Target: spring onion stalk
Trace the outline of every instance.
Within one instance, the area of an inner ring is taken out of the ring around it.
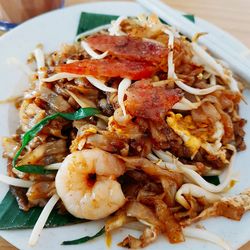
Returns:
[[[102,235],[105,233],[105,227],[104,227],[94,235],[92,236],[86,236],[75,240],[67,241],[62,242],[62,245],[73,245],[85,243]]]
[[[17,166],[14,168],[21,172],[35,174],[40,174],[44,175],[51,174],[55,174],[56,172],[56,170],[51,169],[47,169],[43,166],[39,165],[35,165],[29,164],[31,165],[25,165]]]
[[[46,117],[39,122],[23,135],[22,140],[22,144],[20,148],[17,152],[14,158],[12,163],[13,167],[17,167],[16,162],[18,158],[24,149],[29,143],[50,121],[55,119],[59,117],[63,118],[67,120],[78,120],[91,116],[101,113],[98,109],[94,108],[80,108],[80,109],[73,113],[64,113],[58,112]],[[33,171],[33,170],[38,167],[33,167],[37,165],[35,165],[29,166],[30,165],[28,165],[23,166],[18,166],[18,170],[20,171],[29,169]]]

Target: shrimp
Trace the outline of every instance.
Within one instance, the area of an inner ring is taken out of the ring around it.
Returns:
[[[124,163],[113,155],[97,148],[95,149],[88,149],[74,152],[66,157],[61,166],[56,176],[55,183],[57,192],[68,212],[76,217],[85,219],[94,220],[104,218],[111,214],[123,206],[126,200],[119,183],[116,178],[122,175],[125,171],[125,167]]]

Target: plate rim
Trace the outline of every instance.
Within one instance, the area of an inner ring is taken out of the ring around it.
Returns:
[[[25,29],[25,26],[28,24],[32,23],[34,20],[47,15],[50,15],[57,12],[64,12],[66,8],[67,10],[71,9],[74,9],[80,7],[80,6],[83,7],[87,5],[91,6],[96,5],[106,5],[113,4],[115,3],[112,1],[107,1],[103,2],[99,1],[100,2],[88,3],[82,3],[70,6],[65,7],[61,9],[54,10],[40,15],[28,20],[20,25],[14,29],[6,33],[0,37],[0,47],[2,41],[10,36],[16,35],[15,34],[15,32],[20,29]],[[202,21],[203,22],[207,25],[217,29],[221,32],[229,37],[229,38],[234,40],[243,47],[244,47],[248,50],[249,50],[247,46],[241,42],[241,41],[234,37],[230,34],[219,27],[199,17],[196,17],[197,19]],[[115,4],[117,4],[118,5],[123,3],[138,6],[138,4],[134,2],[126,1],[116,1]],[[16,243],[14,243],[10,241],[7,241],[11,244],[17,247],[18,247],[18,242]],[[1,235],[1,229],[0,231],[0,235],[4,238],[6,238]],[[240,244],[243,245],[244,243]]]

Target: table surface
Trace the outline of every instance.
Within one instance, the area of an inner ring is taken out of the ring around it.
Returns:
[[[222,28],[243,42],[249,49],[250,47],[250,1],[248,0],[187,0],[163,0],[171,6],[177,9],[181,10],[185,12],[194,14]],[[0,250],[16,250],[16,248],[10,245],[10,244],[0,237]],[[65,0],[66,7],[67,6],[79,3],[90,2],[95,2],[95,0]],[[250,250],[250,242],[240,249],[241,250]]]

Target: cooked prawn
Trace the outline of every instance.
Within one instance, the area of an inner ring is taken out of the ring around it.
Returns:
[[[104,218],[117,210],[124,205],[125,201],[126,201],[120,185],[116,178],[123,174],[125,170],[125,166],[122,161],[111,154],[99,149],[88,149],[81,151],[77,151],[67,156],[63,162],[56,176],[55,185],[56,183],[56,189],[58,194],[62,200],[64,205],[69,212],[76,217],[93,220]]]

